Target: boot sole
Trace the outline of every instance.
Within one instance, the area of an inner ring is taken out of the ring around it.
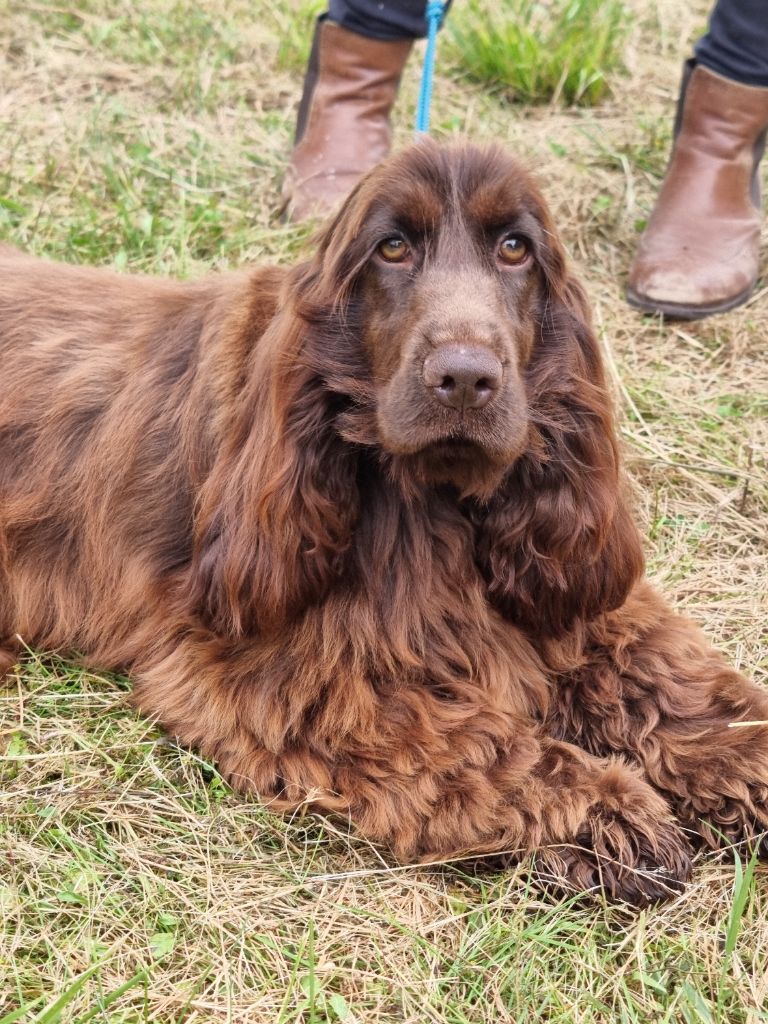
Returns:
[[[626,291],[626,297],[629,305],[634,308],[646,313],[656,314],[660,313],[670,320],[692,321],[731,310],[747,301],[754,291],[754,284],[741,293],[719,303],[705,306],[694,306],[653,300],[643,296],[628,287]]]

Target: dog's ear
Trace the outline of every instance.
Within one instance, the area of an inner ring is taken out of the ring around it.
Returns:
[[[338,399],[318,368],[323,362],[310,326],[296,315],[294,298],[312,274],[293,275],[293,297],[288,287],[283,307],[257,344],[235,416],[200,498],[193,571],[198,603],[204,619],[218,631],[236,635],[273,630],[311,604],[321,600],[341,571],[358,511],[355,455],[333,427]]]
[[[581,288],[565,276],[563,256],[558,247],[544,273],[546,291],[541,304],[537,344],[525,376],[531,420],[529,445],[479,519],[478,560],[487,580],[490,600],[509,618],[537,635],[560,635],[575,625],[621,605],[644,568],[639,534],[629,512],[623,492],[611,399],[606,389],[599,347],[590,323],[588,307]]]

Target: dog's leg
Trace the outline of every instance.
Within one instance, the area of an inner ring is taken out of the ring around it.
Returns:
[[[12,620],[0,605],[0,682],[18,662],[20,644],[14,633]],[[3,595],[7,590],[7,579],[0,565],[0,601],[2,601]],[[2,559],[2,549],[0,545],[0,562]],[[1,546],[2,538],[0,539]]]
[[[17,662],[19,653],[19,642],[15,635],[13,617],[7,604],[10,585],[5,564],[6,556],[2,532],[0,527],[0,683]]]
[[[301,681],[292,677],[282,689],[256,670],[250,654],[235,655],[214,644],[183,643],[161,662],[137,674],[136,703],[183,742],[197,747],[217,762],[224,776],[239,789],[252,792],[277,810],[304,808],[347,816],[365,838],[389,845],[402,861],[430,861],[476,854],[518,855],[536,850],[540,870],[572,891],[603,887],[609,895],[638,905],[677,892],[689,873],[689,847],[663,799],[634,771],[618,760],[598,760],[573,745],[538,737],[532,723],[515,717],[508,707],[492,701],[479,685],[468,685],[461,699],[435,693],[426,685],[404,685],[385,698],[362,680],[340,672],[337,689],[308,694],[302,710]]]
[[[14,666],[18,660],[18,646],[8,640],[0,640],[0,681]]]
[[[625,607],[593,624],[567,657],[553,648],[550,661],[558,676],[547,730],[554,736],[572,741],[596,755],[627,754],[643,769],[646,778],[670,801],[681,823],[713,847],[726,841],[750,840],[768,831],[768,725],[742,725],[738,723],[768,722],[768,694],[727,665],[694,624],[673,612],[651,588],[645,585],[633,594]],[[761,853],[768,855],[768,842],[762,838]]]

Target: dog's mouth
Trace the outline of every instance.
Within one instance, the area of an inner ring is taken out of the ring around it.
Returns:
[[[482,473],[490,466],[507,466],[519,453],[519,442],[510,445],[504,437],[497,438],[473,437],[469,432],[463,433],[452,432],[448,434],[436,434],[419,439],[418,443],[400,447],[398,452],[394,445],[389,449],[395,454],[416,457],[427,470],[431,466],[443,477],[450,474],[452,467],[463,477],[474,469]]]
[[[484,447],[476,441],[465,437],[455,436],[450,436],[429,442],[422,450],[423,454],[427,456],[433,456],[439,459],[449,461],[453,459],[460,461],[470,458],[485,457]]]
[[[460,436],[450,436],[432,440],[420,449],[418,456],[427,476],[442,480],[465,481],[477,475],[483,476],[496,465],[498,461],[479,440]]]
[[[460,436],[448,436],[431,440],[409,456],[405,456],[413,472],[427,484],[452,484],[465,495],[475,494],[480,497],[486,497],[493,492],[506,468],[504,460],[495,458],[480,441]]]
[[[444,466],[453,464],[464,466],[468,464],[476,464],[480,469],[489,463],[495,465],[502,464],[506,465],[519,454],[523,436],[523,431],[486,431],[458,430],[454,429],[449,433],[441,433],[424,440],[419,449],[420,455],[427,460],[432,460]]]

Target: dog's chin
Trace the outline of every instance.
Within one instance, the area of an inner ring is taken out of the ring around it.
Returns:
[[[519,445],[503,449],[490,448],[474,440],[463,437],[448,436],[426,441],[418,447],[401,448],[390,452],[408,465],[410,473],[427,485],[452,484],[464,496],[487,498],[494,492],[520,453]]]

